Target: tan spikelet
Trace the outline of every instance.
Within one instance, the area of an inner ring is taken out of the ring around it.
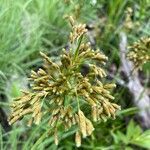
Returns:
[[[86,129],[86,119],[82,111],[80,110],[78,111],[79,119],[79,124],[81,132],[84,138],[87,136]]]
[[[75,135],[75,142],[77,147],[80,147],[81,145],[81,135],[78,130]]]
[[[91,135],[94,130],[94,129],[93,125],[90,120],[86,118],[86,129],[88,137],[90,135]]]

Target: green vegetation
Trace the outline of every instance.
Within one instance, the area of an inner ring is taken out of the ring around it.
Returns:
[[[150,37],[150,0],[139,0],[135,1],[127,0],[109,0],[111,1],[99,0],[95,1],[89,0],[0,0],[0,150],[7,150],[9,149],[16,150],[20,149],[25,150],[31,149],[35,150],[56,149],[67,149],[65,150],[77,149],[74,140],[74,134],[77,130],[73,127],[65,133],[60,131],[59,132],[59,144],[57,147],[54,143],[54,138],[53,134],[49,133],[50,126],[47,124],[48,116],[38,125],[33,124],[30,128],[26,124],[28,117],[26,117],[21,121],[19,121],[13,125],[9,126],[7,121],[7,117],[11,113],[10,106],[12,99],[21,95],[20,89],[26,89],[30,88],[27,78],[30,74],[31,70],[37,70],[42,65],[42,61],[39,52],[42,51],[52,58],[52,60],[57,62],[62,49],[69,47],[68,39],[71,28],[69,27],[67,16],[73,15],[77,22],[85,23],[89,31],[86,39],[91,42],[92,47],[95,49],[101,49],[102,51],[109,59],[106,65],[107,74],[112,76],[108,76],[108,82],[116,82],[117,86],[112,94],[115,98],[114,102],[120,105],[122,110],[118,112],[115,120],[108,119],[107,122],[94,123],[95,129],[91,136],[84,139],[82,141],[81,149],[106,150],[121,150],[150,149],[150,130],[142,126],[141,122],[138,117],[139,109],[135,107],[131,93],[126,86],[122,86],[118,81],[124,81],[127,85],[126,77],[121,72],[121,63],[119,46],[120,40],[120,33],[123,32],[126,34],[128,42],[128,46],[131,45],[142,37]],[[142,67],[143,71],[140,71],[139,78],[145,90],[149,89],[150,62],[148,62]]]

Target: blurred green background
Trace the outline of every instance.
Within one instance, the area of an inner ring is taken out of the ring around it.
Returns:
[[[119,72],[120,65],[119,46],[120,38],[119,36],[120,32],[126,33],[129,45],[143,36],[150,36],[150,0],[138,0],[134,1],[130,0],[59,0],[0,0],[0,150],[18,150],[41,149],[68,149],[66,150],[76,149],[73,136],[74,130],[69,131],[64,134],[60,133],[60,143],[58,147],[55,146],[53,136],[41,137],[42,133],[48,129],[48,125],[44,122],[39,126],[34,125],[30,128],[22,121],[12,126],[8,126],[7,117],[11,111],[9,105],[13,98],[20,95],[20,90],[28,88],[28,84],[27,77],[29,76],[31,69],[37,69],[41,64],[41,59],[38,51],[43,51],[54,59],[57,59],[62,49],[68,45],[68,36],[70,31],[70,27],[66,18],[67,15],[73,15],[78,22],[85,23],[89,31],[88,37],[93,47],[101,49],[109,58],[106,69],[114,74],[115,78],[119,79],[123,78]],[[84,139],[80,149],[119,150],[146,149],[150,149],[150,130],[141,127],[140,121],[137,118],[138,109],[133,105],[132,98],[127,88],[118,85],[115,92],[116,102],[121,105],[122,109],[118,114],[116,120],[112,120],[96,125],[96,129],[91,137]],[[142,77],[142,82],[145,87],[149,89],[149,84],[147,81],[150,71],[150,64],[143,65],[143,71],[140,73]],[[129,21],[127,18],[129,8],[133,9]]]

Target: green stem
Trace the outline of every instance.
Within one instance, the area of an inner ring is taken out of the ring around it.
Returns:
[[[76,99],[77,101],[78,111],[80,109],[80,105],[77,92],[77,89],[75,88]]]
[[[46,138],[49,131],[48,129],[47,131],[45,131],[42,135],[36,142],[32,147],[31,150],[34,150],[38,148],[36,147],[40,146],[38,145],[42,143],[45,138]]]
[[[83,38],[83,33],[79,39],[78,45],[77,48],[75,52],[74,59],[76,59],[76,57],[77,57],[79,53],[79,49]]]

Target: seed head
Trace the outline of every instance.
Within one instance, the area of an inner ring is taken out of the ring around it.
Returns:
[[[40,54],[43,60],[43,66],[37,71],[31,71],[31,75],[29,79],[31,86],[31,90],[22,92],[22,96],[14,100],[12,106],[12,112],[9,119],[9,123],[12,124],[27,115],[30,117],[28,124],[30,126],[34,123],[38,125],[46,116],[50,116],[50,117],[47,123],[51,126],[53,132],[54,130],[54,136],[55,144],[58,145],[58,133],[59,127],[60,125],[62,130],[63,126],[65,131],[70,129],[72,126],[76,126],[77,130],[76,132],[75,141],[78,148],[81,144],[81,137],[85,138],[86,137],[91,135],[94,130],[94,127],[92,123],[92,120],[96,122],[100,120],[106,121],[109,117],[115,118],[116,111],[120,109],[120,106],[111,102],[111,101],[115,100],[110,91],[116,86],[112,83],[108,84],[99,81],[105,77],[106,77],[106,73],[103,67],[105,63],[108,59],[103,53],[98,50],[95,51],[91,48],[89,43],[83,43],[83,34],[87,31],[84,24],[76,24],[72,17],[70,18],[70,22],[72,26],[72,31],[70,35],[70,43],[72,43],[69,51],[63,49],[62,54],[60,58],[60,63],[57,63],[51,60],[47,55],[42,52]],[[84,66],[84,64],[88,64],[88,70],[85,75],[82,73],[81,66]],[[85,107],[82,108],[82,106],[89,106],[92,115],[85,115]],[[99,66],[95,65],[99,63]]]
[[[138,41],[133,44],[133,45],[129,47],[129,51],[127,55],[127,58],[133,62],[135,70],[136,69],[142,69],[143,64],[144,64],[149,61],[150,61],[150,37],[144,37],[142,38]]]

